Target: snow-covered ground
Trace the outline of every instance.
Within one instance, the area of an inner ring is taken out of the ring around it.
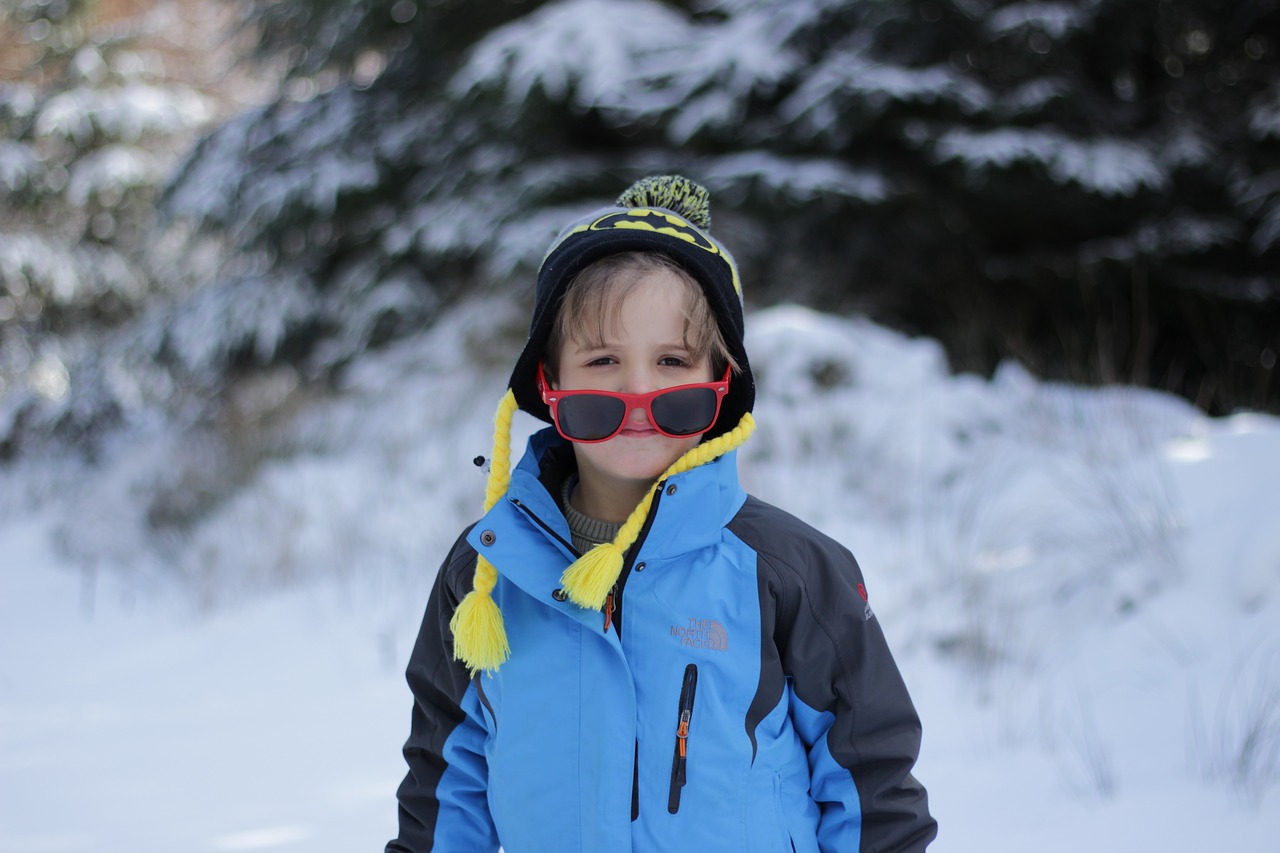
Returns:
[[[1011,366],[990,381],[948,375],[939,347],[868,324],[781,306],[749,316],[749,343],[761,385],[758,432],[741,454],[748,489],[809,519],[853,548],[926,726],[919,771],[941,825],[938,853],[1274,850],[1280,833],[1280,557],[1280,421],[1252,414],[1211,421],[1181,402],[1152,392],[1078,389],[1038,382]],[[55,461],[0,469],[0,853],[377,850],[393,832],[410,698],[401,676],[438,559],[482,501],[483,479],[471,459],[489,451],[492,412],[518,344],[490,332],[521,325],[516,308],[468,305],[435,331],[364,361],[338,397],[310,404],[264,435],[169,434],[159,427],[121,439],[93,468]],[[290,378],[275,377],[255,392],[289,394]]]

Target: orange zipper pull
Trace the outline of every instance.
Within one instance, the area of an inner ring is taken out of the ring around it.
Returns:
[[[612,617],[614,610],[614,592],[612,589],[608,594],[603,608],[604,614],[604,633],[608,633],[612,624]]]

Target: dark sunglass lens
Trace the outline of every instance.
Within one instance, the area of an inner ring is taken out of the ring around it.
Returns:
[[[652,401],[651,408],[656,425],[665,432],[674,435],[694,435],[705,431],[712,426],[717,410],[717,394],[710,388],[687,388],[675,390],[658,396]]]
[[[596,441],[607,437],[614,433],[622,423],[626,413],[625,403],[619,399],[601,395],[583,394],[564,397],[558,404],[558,424],[563,434],[578,441]]]

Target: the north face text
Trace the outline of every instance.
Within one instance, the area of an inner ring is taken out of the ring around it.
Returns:
[[[671,636],[677,639],[682,646],[719,651],[726,651],[728,644],[727,634],[723,625],[717,621],[709,619],[689,618],[685,625],[672,625],[671,630]]]

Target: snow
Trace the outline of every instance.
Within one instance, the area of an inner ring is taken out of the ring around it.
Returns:
[[[130,262],[109,246],[84,241],[69,250],[37,234],[0,234],[0,280],[34,293],[41,299],[53,304],[69,304],[88,295],[111,293],[127,299],[134,298],[145,290],[145,282]]]
[[[1221,217],[1207,217],[1185,213],[1139,222],[1133,231],[1121,236],[1090,241],[1080,246],[1080,257],[1087,262],[1108,258],[1129,261],[1156,251],[1170,254],[1194,254],[1210,251],[1216,247],[1226,245],[1239,237],[1241,228],[1238,222]]]
[[[211,616],[196,616],[179,607],[158,608],[155,600],[128,606],[128,595],[117,588],[102,588],[97,595],[114,603],[86,617],[86,592],[74,574],[49,569],[59,563],[38,526],[7,527],[3,615],[5,648],[25,652],[6,655],[0,749],[3,755],[0,849],[20,853],[43,851],[158,851],[175,845],[194,850],[249,850],[292,844],[295,849],[348,850],[377,845],[368,836],[384,834],[387,782],[396,773],[396,731],[407,720],[384,659],[349,614],[319,592],[266,600]]]
[[[36,111],[38,101],[38,95],[36,87],[27,83],[7,81],[0,83],[0,114],[18,118],[26,118]]]
[[[884,202],[891,192],[881,173],[866,169],[855,169],[838,160],[809,157],[801,159],[781,156],[768,151],[756,150],[725,155],[708,161],[704,172],[706,181],[713,188],[729,191],[747,181],[756,181],[794,202],[808,202],[825,197],[844,197],[870,204]]]
[[[95,198],[101,201],[118,201],[129,190],[140,188],[150,188],[160,170],[156,168],[155,158],[144,149],[123,145],[107,145],[88,154],[73,165],[66,193],[68,201],[78,207],[83,207]]]
[[[1232,189],[1237,204],[1259,218],[1259,223],[1250,242],[1253,249],[1259,254],[1266,252],[1280,240],[1280,169],[1236,181]]]
[[[570,100],[578,107],[599,109],[633,120],[671,112],[666,133],[673,144],[684,144],[705,127],[735,128],[746,111],[748,99],[758,92],[767,91],[794,72],[803,57],[785,44],[793,32],[812,17],[814,10],[793,4],[761,9],[755,14],[730,14],[718,23],[696,24],[667,5],[649,0],[564,0],[543,7],[486,35],[471,51],[467,61],[450,82],[451,96],[457,101],[478,90],[502,90],[509,105],[523,104],[537,88],[554,100]]]
[[[1276,200],[1262,218],[1251,241],[1252,248],[1259,254],[1268,251],[1280,241],[1280,200]]]
[[[81,145],[87,144],[96,130],[104,135],[129,142],[137,142],[153,134],[172,134],[198,126],[209,120],[213,113],[208,100],[194,90],[175,86],[162,87],[140,82],[130,82],[119,86],[100,89],[82,87],[59,92],[45,103],[36,121],[36,135],[64,137]]]
[[[508,103],[522,103],[538,87],[554,99],[563,99],[573,87],[582,87],[575,100],[585,106],[615,101],[633,77],[629,64],[636,56],[669,44],[688,44],[686,17],[653,0],[569,0],[548,5],[490,33],[472,51],[470,57],[450,83],[452,97],[459,100],[477,88],[504,88]]]
[[[1249,127],[1251,134],[1255,139],[1262,140],[1269,138],[1280,138],[1280,94],[1273,93],[1270,98],[1260,98],[1256,104],[1251,107],[1249,119]]]
[[[0,139],[0,188],[6,195],[15,195],[27,186],[39,166],[39,159],[31,147],[23,143]]]
[[[1151,391],[1046,385],[1011,365],[989,380],[951,374],[935,341],[906,338],[869,323],[782,305],[750,314],[748,344],[760,378],[759,430],[741,453],[746,486],[837,536],[855,552],[926,727],[919,771],[942,829],[933,851],[1268,850],[1280,828],[1280,534],[1274,524],[1274,484],[1280,480],[1280,420],[1255,414],[1210,420],[1180,401]],[[65,460],[11,462],[0,479],[0,834],[3,853],[376,849],[393,834],[410,699],[402,674],[438,559],[482,503],[484,479],[471,457],[489,451],[491,417],[522,334],[523,308],[507,300],[466,304],[433,329],[354,364],[339,388],[259,436],[254,466],[224,446],[253,436],[166,432],[121,436],[93,467]],[[297,380],[279,376],[248,394],[262,406],[297,394]],[[516,442],[539,425],[521,415]]]
[[[995,99],[984,86],[956,72],[947,64],[917,67],[895,65],[873,56],[871,40],[857,35],[851,43],[829,53],[784,101],[779,108],[779,116],[788,123],[795,122],[817,134],[849,123],[838,120],[853,107],[873,117],[882,114],[899,102],[952,104],[963,113],[973,115],[989,108]]]
[[[232,232],[242,229],[256,233],[269,222],[300,206],[319,218],[330,218],[341,196],[366,191],[379,181],[378,165],[367,140],[361,140],[354,150],[339,137],[352,127],[393,120],[389,116],[369,114],[379,103],[360,103],[361,94],[340,88],[303,103],[286,104],[283,108],[251,110],[227,122],[204,139],[178,169],[179,179],[163,203],[165,213],[172,218],[216,223]],[[285,138],[290,142],[282,156]]]
[[[1000,105],[1015,116],[1022,113],[1033,113],[1043,108],[1055,100],[1066,98],[1070,91],[1069,83],[1063,78],[1038,78],[1014,87],[1006,94],[999,98]]]
[[[185,367],[197,371],[212,369],[226,359],[230,351],[239,347],[250,347],[263,362],[269,361],[288,334],[310,318],[314,307],[303,282],[296,278],[276,277],[269,279],[255,272],[205,287],[180,307],[172,318],[168,340],[171,350]]]
[[[1055,131],[1028,129],[1003,128],[991,131],[950,130],[940,135],[936,143],[936,156],[939,161],[958,160],[974,171],[989,167],[1006,168],[1017,162],[1041,163],[1054,181],[1060,184],[1074,183],[1089,191],[1105,196],[1132,196],[1145,187],[1159,190],[1169,183],[1167,173],[1144,146],[1122,139],[1106,139],[1076,140]]]
[[[1014,4],[995,11],[987,20],[986,26],[994,34],[1001,35],[1031,27],[1038,28],[1056,40],[1083,26],[1086,13],[1073,4],[1052,2],[1027,2]]]

